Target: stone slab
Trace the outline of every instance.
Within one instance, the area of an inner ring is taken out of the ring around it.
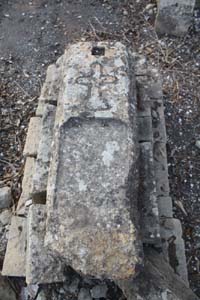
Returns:
[[[32,117],[30,120],[27,134],[26,141],[24,149],[23,154],[26,158],[28,156],[32,157],[36,157],[40,138],[41,122],[41,118],[39,117]]]
[[[55,119],[56,107],[53,105],[47,104],[44,110],[44,113],[42,118],[41,133],[40,140],[38,148],[38,153],[35,165],[33,177],[32,192],[32,196],[34,204],[35,203],[45,203],[46,201],[46,195],[48,175],[50,158],[51,156],[51,146],[53,138],[54,121]]]
[[[182,227],[180,222],[178,219],[170,218],[166,218],[161,220],[161,228],[162,246],[164,255],[174,270],[174,272],[180,276],[185,282],[188,286],[187,262],[186,264],[185,247],[184,242],[182,238]]]
[[[158,34],[162,35],[165,34],[173,35],[177,36],[181,36],[187,33],[188,30],[192,23],[193,12],[195,4],[195,0],[159,0],[158,3],[158,12],[155,24],[155,28]]]
[[[11,221],[11,225],[10,225],[8,242],[7,246],[6,253],[3,265],[2,275],[6,276],[25,277],[25,272],[26,250],[26,219],[22,217],[14,216],[13,216]]]
[[[156,243],[160,242],[160,231],[158,206],[156,194],[156,186],[153,159],[152,143],[148,142],[140,143],[140,157],[139,161],[140,165],[140,169],[139,178],[140,176],[138,203],[140,213],[141,227],[143,239],[143,243]]]
[[[119,42],[107,43],[101,42],[94,46],[102,55],[93,55],[94,43],[77,43],[69,47],[66,55],[68,62],[63,81],[63,91],[59,94],[53,155],[51,162],[47,193],[47,230],[44,243],[65,258],[68,264],[77,271],[99,277],[116,278],[132,277],[136,272],[136,266],[141,263],[140,253],[141,249],[137,231],[137,196],[138,178],[135,165],[138,155],[135,139],[137,135],[136,124],[136,98],[134,77],[130,76],[133,62],[126,47]]]
[[[17,296],[16,293],[15,293],[13,288],[12,288],[8,279],[0,275],[0,299],[3,300],[17,300]]]
[[[25,207],[26,201],[30,200],[31,198],[32,187],[33,181],[33,175],[35,164],[35,158],[31,157],[27,157],[26,160],[24,171],[24,174],[22,182],[22,192],[19,200],[18,203],[16,211],[17,215],[25,215],[26,211]]]
[[[31,284],[55,282],[59,282],[64,280],[64,274],[63,276],[64,268],[64,264],[59,258],[56,254],[54,254],[44,247],[44,241],[46,225],[46,206],[38,204],[30,206],[28,215],[27,230],[27,245],[26,268],[26,280],[27,284]]]

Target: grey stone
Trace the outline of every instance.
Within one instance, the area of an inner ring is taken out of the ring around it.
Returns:
[[[47,70],[47,73],[44,85],[43,85],[36,112],[36,116],[43,116],[44,111],[46,106],[49,104],[53,104],[55,105],[57,103],[60,85],[60,82],[62,74],[62,69],[65,65],[63,60],[65,56],[61,56],[57,61],[56,63],[49,66]]]
[[[10,209],[6,209],[1,212],[0,213],[0,223],[4,226],[10,224],[11,220],[12,213]]]
[[[30,206],[28,215],[27,230],[27,244],[26,267],[26,282],[29,284],[56,282],[62,281],[64,280],[63,271],[64,266],[63,262],[59,260],[59,258],[46,248],[44,246],[45,227],[46,213],[46,209],[45,205],[38,205],[40,204]]]
[[[158,12],[155,25],[155,28],[158,34],[163,35],[161,34],[166,34],[178,36],[182,36],[182,35],[186,34],[189,28],[192,23],[193,12],[195,4],[195,0],[162,0],[158,1]]]
[[[36,157],[37,155],[38,147],[40,138],[41,122],[41,118],[39,117],[32,117],[30,120],[29,124],[28,131],[26,139],[25,147],[24,148],[23,154],[26,158],[27,156]]]
[[[187,267],[185,253],[185,249],[184,242],[182,238],[182,229],[180,221],[178,219],[170,218],[163,218],[161,221],[161,232],[162,244],[163,252],[166,258],[167,259],[174,270],[174,272],[180,276],[185,282],[186,285],[188,285],[188,280]]]
[[[136,76],[136,82],[137,90],[137,94],[140,99],[149,99],[152,101],[156,100],[157,99],[162,100],[163,95],[162,90],[162,84],[161,77],[157,69],[156,68],[148,67],[145,74]]]
[[[33,178],[32,191],[33,202],[36,203],[45,203],[46,201],[46,194],[48,175],[49,165],[51,153],[51,147],[53,136],[53,132],[55,116],[56,108],[55,106],[49,104],[47,105],[46,105],[42,119],[42,125],[39,145],[38,148],[38,153],[35,165]]]
[[[91,290],[91,293],[92,297],[96,299],[101,298],[106,298],[107,293],[108,289],[107,285],[105,284],[100,284],[102,285],[98,285],[94,286]]]
[[[118,284],[123,291],[124,295],[126,296],[127,300],[197,300],[199,299],[178,275],[174,273],[173,269],[169,265],[161,254],[150,248],[147,248],[145,251],[144,268],[136,278],[124,281],[118,281]]]
[[[13,289],[9,283],[8,279],[1,276],[1,273],[0,276],[0,300],[17,300],[17,297]]]
[[[24,174],[22,182],[22,192],[17,206],[16,213],[18,215],[25,215],[26,213],[26,202],[30,200],[31,199],[31,195],[33,182],[33,176],[35,164],[35,158],[31,157],[27,157],[26,159],[24,171]]]
[[[142,234],[143,238],[143,242],[150,243],[156,243],[160,241],[160,233],[158,205],[156,195],[156,186],[153,159],[152,143],[148,142],[140,143],[140,157],[139,161],[140,165],[139,171],[140,170],[139,176],[140,178],[139,187],[138,204],[140,213],[141,227]]]
[[[79,293],[78,296],[78,300],[92,300],[92,297],[91,297],[89,289],[83,288],[81,288]]]
[[[164,110],[163,101],[161,100],[155,100],[151,102],[151,107],[152,121],[153,135],[155,143],[157,141],[161,142],[166,143],[167,139],[166,134],[166,128],[165,123]]]
[[[97,56],[91,54],[93,43],[80,43],[70,46],[66,54],[67,66],[66,71],[63,75],[64,85],[59,95],[56,119],[56,126],[53,155],[50,168],[47,192],[47,224],[45,240],[46,245],[58,253],[77,271],[94,276],[112,278],[120,278],[132,276],[135,272],[136,265],[141,263],[141,250],[137,230],[137,187],[138,178],[135,165],[138,155],[136,144],[136,107],[135,82],[134,77],[129,76],[133,63],[128,49],[119,42],[113,43],[106,43],[102,42],[97,45],[105,48],[105,55]]]
[[[8,208],[10,207],[12,203],[12,199],[11,190],[9,187],[5,186],[5,187],[0,188],[0,209]]]
[[[153,141],[152,126],[152,121],[151,117],[139,117],[137,118],[138,136],[138,141],[141,142],[151,142]]]
[[[165,143],[155,142],[154,145],[153,152],[154,160],[155,172],[156,184],[157,196],[168,196],[169,194],[169,189],[168,171],[167,158],[166,149],[166,145]]]
[[[26,219],[22,217],[14,216],[13,215],[11,222],[11,224],[9,232],[9,237],[7,246],[6,253],[3,265],[2,275],[7,276],[25,277],[25,272],[26,250]]]
[[[172,218],[173,216],[173,210],[172,201],[171,197],[167,196],[161,196],[157,198],[158,200],[158,202],[159,214],[161,218],[164,217]]]

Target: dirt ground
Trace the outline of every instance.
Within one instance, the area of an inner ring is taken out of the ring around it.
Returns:
[[[200,139],[200,70],[200,28],[199,24],[200,10],[195,11],[196,23],[192,26],[188,35],[183,38],[157,37],[153,27],[156,11],[155,1],[145,0],[126,1],[110,0],[0,0],[0,7],[0,156],[0,180],[12,187],[14,199],[17,201],[21,191],[21,178],[23,174],[23,162],[22,151],[26,135],[29,120],[34,114],[38,98],[48,65],[54,62],[64,51],[67,44],[79,40],[98,40],[113,39],[120,40],[136,48],[138,52],[145,54],[150,62],[159,68],[163,78],[163,86],[168,143],[167,142],[171,194],[174,204],[174,215],[181,219],[183,226],[183,234],[185,241],[190,283],[193,290],[200,296]]]

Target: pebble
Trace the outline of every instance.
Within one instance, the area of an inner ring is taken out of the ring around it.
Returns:
[[[106,298],[106,296],[108,288],[105,284],[101,284],[103,285],[98,285],[94,286],[91,290],[91,293],[92,297],[96,299],[101,298]]]

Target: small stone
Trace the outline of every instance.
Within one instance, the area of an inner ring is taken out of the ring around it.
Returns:
[[[195,144],[198,149],[200,149],[200,140],[197,140]]]
[[[10,224],[12,214],[10,210],[8,209],[5,210],[0,213],[0,223],[4,226],[8,224]]]
[[[8,187],[2,187],[4,188],[0,188],[0,209],[9,208],[12,202],[12,200],[11,189]]]
[[[106,298],[106,296],[108,288],[105,284],[101,284],[103,285],[98,285],[94,286],[91,290],[91,293],[92,297],[96,299],[101,298]]]
[[[92,300],[90,293],[91,292],[87,289],[83,288],[82,287],[78,295],[78,300]]]

